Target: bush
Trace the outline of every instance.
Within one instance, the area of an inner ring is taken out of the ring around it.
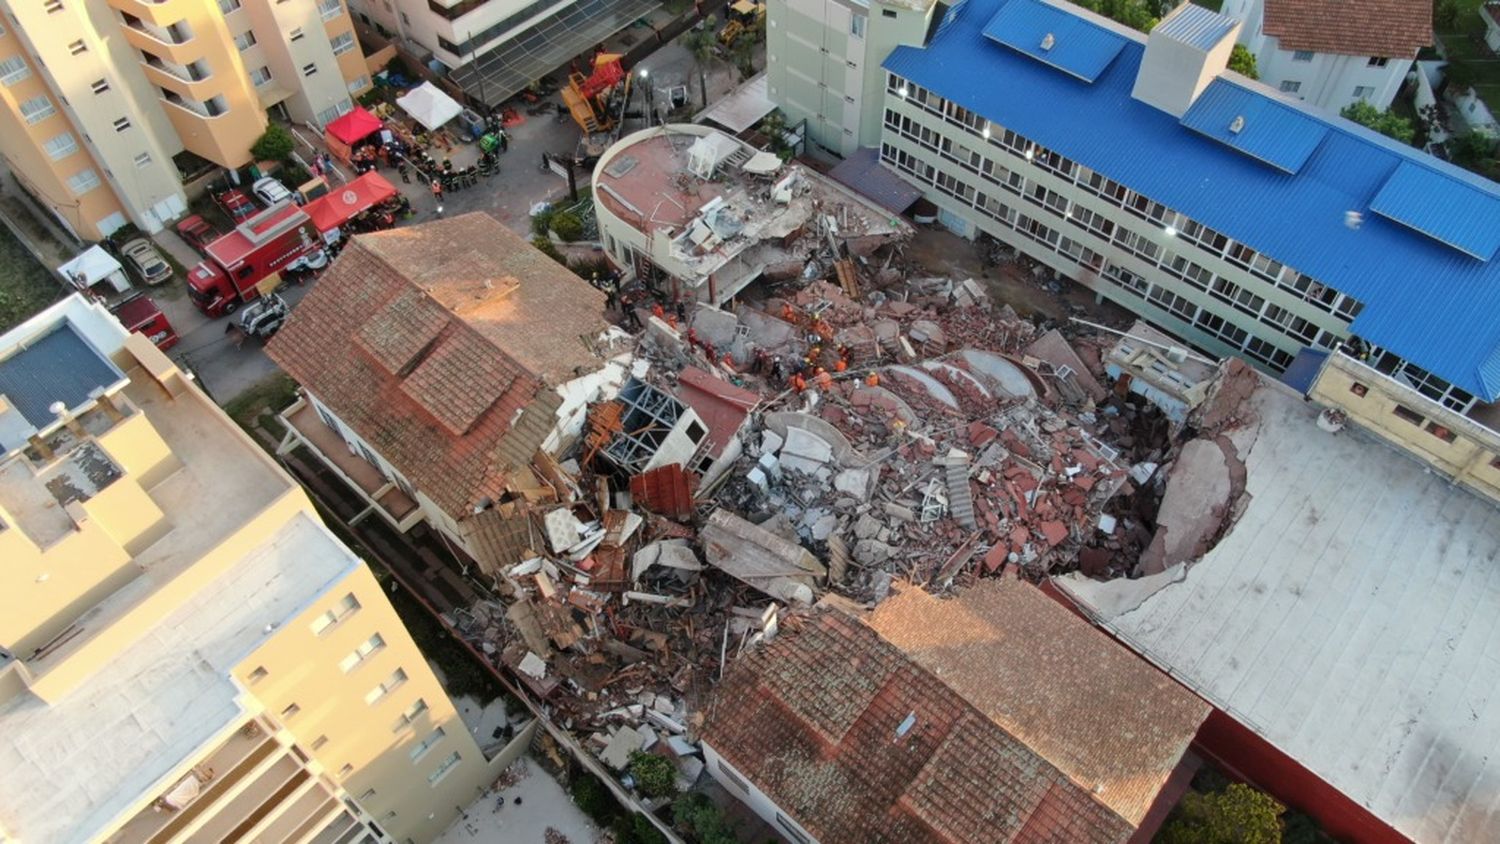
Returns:
[[[1366,101],[1360,100],[1342,109],[1340,113],[1343,117],[1403,143],[1410,144],[1415,136],[1415,129],[1408,119],[1391,111],[1381,111]]]
[[[637,751],[630,757],[629,770],[640,793],[649,798],[667,797],[676,793],[676,767],[670,760],[658,755]]]
[[[282,162],[290,159],[294,146],[293,138],[287,130],[279,124],[271,123],[263,135],[255,141],[251,148],[251,153],[257,161],[269,161]]]
[[[581,772],[574,780],[570,787],[570,792],[574,803],[587,815],[601,826],[606,825],[621,814],[621,810],[613,795],[605,785],[596,777],[586,772]]]
[[[725,817],[721,809],[704,794],[692,793],[684,796],[673,805],[673,819],[676,826],[699,844],[736,844],[738,839],[733,826]]]
[[[556,212],[550,205],[537,213],[533,214],[530,219],[531,228],[533,235],[540,237],[545,237],[551,229],[552,221],[553,217]]]
[[[1240,44],[1235,44],[1228,61],[1228,68],[1243,75],[1252,80],[1259,79],[1256,58],[1246,47]]]
[[[575,213],[565,211],[552,214],[550,220],[550,228],[562,240],[570,243],[581,239],[584,234],[584,223]]]
[[[615,844],[667,844],[667,839],[644,815],[634,813],[617,817],[609,826],[614,836]]]
[[[1242,783],[1233,783],[1222,792],[1205,794],[1194,791],[1188,792],[1174,811],[1157,840],[1165,844],[1279,844],[1282,839],[1281,815],[1286,808],[1263,792]]]
[[[606,258],[581,258],[572,260],[567,263],[568,268],[576,275],[586,280],[601,279],[608,277],[613,271],[613,267]]]
[[[567,266],[567,261],[550,239],[544,236],[539,236],[532,239],[532,245],[540,251],[547,255],[560,264]]]

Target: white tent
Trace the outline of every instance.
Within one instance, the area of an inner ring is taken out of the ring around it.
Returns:
[[[120,263],[100,246],[94,245],[58,268],[61,273],[80,290],[86,290],[98,282],[107,282],[115,291],[122,292],[129,289],[131,285]]]
[[[420,86],[411,90],[395,100],[400,107],[430,131],[435,130],[454,118],[462,111],[462,106],[430,82],[425,82]]]

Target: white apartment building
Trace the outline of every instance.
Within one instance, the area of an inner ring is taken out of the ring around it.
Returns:
[[[1332,0],[1225,0],[1221,12],[1242,22],[1238,40],[1256,57],[1259,79],[1282,92],[1334,113],[1362,99],[1379,109],[1388,109],[1408,74],[1419,49],[1432,44],[1432,4],[1423,0],[1363,0],[1359,4]]]

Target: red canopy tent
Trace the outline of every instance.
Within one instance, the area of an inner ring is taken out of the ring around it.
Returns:
[[[392,184],[377,172],[370,171],[343,186],[331,187],[328,193],[306,204],[303,209],[321,235],[342,225],[359,214],[396,195],[397,191]]]
[[[325,126],[325,140],[331,152],[343,162],[349,162],[352,147],[384,128],[381,120],[363,107],[355,107],[353,110],[329,123]]]

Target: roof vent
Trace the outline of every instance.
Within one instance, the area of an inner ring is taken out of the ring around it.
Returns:
[[[1238,115],[1234,117],[1229,126],[1229,132],[1237,135],[1244,129],[1246,120],[1243,115]]]
[[[1344,223],[1346,227],[1352,230],[1357,230],[1361,227],[1363,220],[1363,216],[1362,212],[1355,210],[1347,210],[1344,215]]]
[[[1047,32],[1040,43],[1040,49],[1044,51],[1048,51],[1052,49],[1055,44],[1055,37],[1053,33]]]

